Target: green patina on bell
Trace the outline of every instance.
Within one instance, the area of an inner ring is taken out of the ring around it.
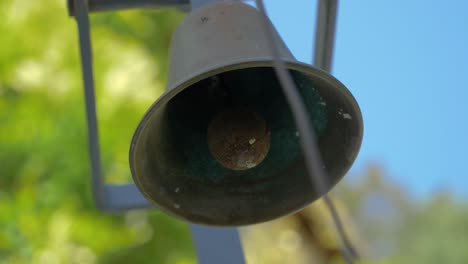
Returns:
[[[144,116],[133,137],[130,152],[130,163],[133,179],[142,193],[161,210],[179,218],[195,223],[224,226],[238,226],[271,220],[298,210],[325,194],[317,193],[306,172],[300,145],[300,139],[295,122],[273,68],[273,59],[269,52],[269,44],[263,33],[261,18],[255,8],[239,2],[228,2],[209,4],[188,15],[175,32],[171,47],[169,76],[166,93],[153,104]],[[318,144],[330,184],[327,191],[340,180],[351,166],[358,152],[362,138],[362,117],[357,103],[344,85],[327,73],[294,59],[277,33],[275,36],[281,56],[299,91],[317,135]]]

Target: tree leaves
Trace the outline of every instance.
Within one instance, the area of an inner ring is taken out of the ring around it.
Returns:
[[[167,246],[172,244],[182,259],[194,260],[194,255],[186,226],[158,212],[129,213],[121,215],[108,215],[95,210],[90,194],[89,175],[89,165],[86,136],[86,128],[76,26],[72,18],[67,17],[64,1],[48,0],[33,2],[25,0],[4,0],[0,5],[0,13],[4,15],[5,23],[0,23],[0,117],[0,225],[0,259],[9,263],[94,263],[112,259],[119,252],[125,251],[126,255],[118,260],[124,263],[154,263],[154,259],[142,257],[140,255],[156,256],[162,260],[157,263],[174,263]],[[130,138],[145,109],[164,89],[167,49],[171,34],[184,14],[173,11],[146,10],[93,15],[93,36],[97,97],[104,172],[115,182],[129,181],[129,172],[127,158]],[[164,237],[158,236],[155,230],[168,230]],[[131,214],[133,221],[127,221]],[[143,241],[142,234],[147,234]]]

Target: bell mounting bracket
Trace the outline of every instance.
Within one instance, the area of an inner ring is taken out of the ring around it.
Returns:
[[[89,16],[89,12],[121,10],[125,9],[174,7],[186,11],[197,8],[203,5],[222,0],[67,0],[69,15],[75,18],[78,28],[82,75],[86,109],[89,156],[90,160],[90,169],[93,198],[98,209],[108,212],[122,212],[133,209],[157,209],[148,202],[133,183],[127,184],[106,184],[102,173],[96,109],[92,55]],[[222,263],[227,264],[243,264],[245,260],[237,228],[219,227],[212,227],[190,224],[190,228],[194,241],[199,263],[208,264]],[[319,0],[318,4],[316,33],[315,40],[314,65],[329,72],[331,66],[336,18],[337,0]]]

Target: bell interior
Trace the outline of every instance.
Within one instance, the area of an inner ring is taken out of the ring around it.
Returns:
[[[187,87],[168,100],[156,103],[142,124],[134,142],[134,153],[130,160],[135,181],[142,192],[161,209],[168,213],[195,223],[225,226],[253,224],[273,219],[300,209],[322,195],[316,192],[306,172],[300,145],[300,137],[292,115],[273,68],[269,67],[255,67],[229,71],[211,76]],[[332,85],[325,79],[315,78],[296,70],[289,70],[305,103],[311,121],[316,132],[319,147],[329,179],[330,187],[338,182],[352,164],[359,148],[361,135],[360,113],[353,100],[349,98],[348,93]],[[218,113],[234,109],[248,109],[260,115],[266,123],[270,134],[268,151],[264,159],[257,165],[249,169],[241,170],[229,169],[214,158],[209,146],[208,128]]]

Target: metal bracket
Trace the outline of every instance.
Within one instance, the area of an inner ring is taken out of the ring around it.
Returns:
[[[88,127],[88,139],[93,196],[97,207],[102,210],[116,212],[140,208],[154,208],[143,196],[134,184],[114,185],[105,184],[102,175],[95,97],[89,18],[89,12],[119,10],[133,8],[177,7],[187,11],[190,6],[194,9],[211,2],[216,2],[221,0],[68,0],[69,16],[74,16],[77,22],[79,34],[81,61]],[[221,263],[230,264],[241,264],[245,263],[243,252],[237,228],[218,228],[195,225],[191,224],[190,227],[200,263],[213,264]],[[314,65],[330,72],[333,49],[337,0],[319,0],[316,34]]]
[[[124,210],[132,208],[147,208],[151,207],[149,203],[141,194],[133,184],[121,185],[105,185],[102,175],[100,150],[98,134],[98,126],[96,112],[95,94],[92,57],[91,41],[90,36],[90,27],[86,0],[74,0],[75,11],[77,11],[76,18],[79,34],[81,62],[82,68],[85,98],[87,119],[88,123],[88,140],[90,160],[92,184],[92,190],[94,199],[98,208],[105,211],[115,211]]]
[[[88,7],[89,3],[85,0],[71,0],[68,5],[73,7],[73,13],[77,21],[79,36],[81,61],[88,127],[88,141],[91,170],[92,188],[93,196],[97,207],[102,210],[116,212],[140,208],[154,208],[142,195],[134,184],[114,185],[105,184],[102,173],[99,140],[98,135],[98,126],[96,112],[95,93],[89,17],[88,12]],[[218,228],[195,225],[191,224],[190,227],[200,263],[213,264],[218,263],[237,264],[241,264],[245,263],[242,248],[238,231],[236,228]],[[122,3],[125,1],[120,0],[116,3]]]

